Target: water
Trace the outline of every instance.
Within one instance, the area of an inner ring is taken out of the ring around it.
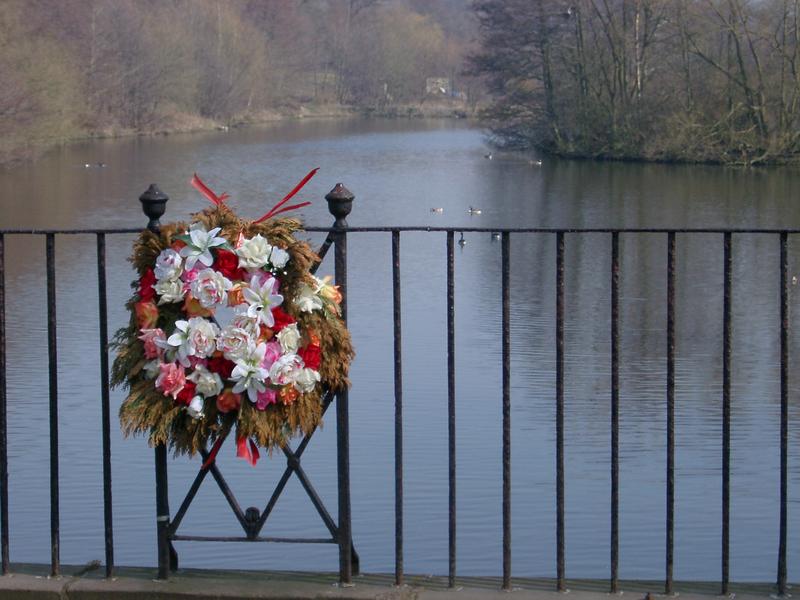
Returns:
[[[35,164],[0,173],[3,228],[141,227],[144,223],[137,197],[153,181],[170,195],[166,218],[184,219],[206,203],[187,183],[195,170],[218,192],[228,191],[240,216],[261,216],[312,167],[322,167],[302,197],[316,202],[302,213],[308,225],[327,226],[332,221],[321,198],[339,180],[357,194],[350,225],[546,226],[551,227],[800,227],[800,172],[784,169],[742,171],[714,167],[619,164],[547,160],[538,168],[522,157],[497,155],[488,161],[482,133],[460,122],[352,121],[298,122],[234,132],[85,143],[57,151]],[[777,238],[744,234],[734,237],[731,578],[735,580],[774,580],[778,545],[779,306]],[[677,253],[676,452],[675,578],[719,578],[721,508],[722,236],[680,234]],[[621,241],[620,577],[661,578],[664,572],[666,235],[625,234]],[[610,236],[566,236],[566,564],[569,577],[607,577],[609,568],[610,356]],[[555,575],[555,241],[552,233],[511,236],[513,571],[518,577]],[[500,245],[487,234],[465,234],[466,246],[456,249],[458,573],[499,575],[501,560],[501,466]],[[447,572],[447,445],[444,233],[408,233],[401,237],[405,429],[406,571],[439,574]],[[350,238],[349,322],[359,354],[352,370],[351,441],[354,536],[364,572],[393,569],[393,403],[390,235],[357,233]],[[96,279],[92,236],[57,237],[58,328],[62,562],[78,564],[103,557],[101,454]],[[12,561],[46,562],[49,558],[46,322],[43,239],[6,235],[11,545]],[[115,557],[118,564],[155,564],[153,455],[143,439],[123,439],[112,422]],[[183,566],[336,570],[334,546],[176,543]],[[285,464],[277,455],[250,469],[226,444],[218,459],[242,505],[263,507]],[[790,366],[789,580],[800,578],[797,511],[800,495],[798,359],[793,351]],[[296,480],[291,480],[263,534],[320,537],[327,533]],[[334,421],[331,414],[303,457],[303,465],[332,514],[336,514]],[[238,535],[238,525],[209,477],[183,522],[181,533]],[[108,236],[110,329],[121,326],[132,273],[126,261],[133,235]],[[183,458],[170,462],[170,503],[176,511],[200,463]],[[799,244],[790,242],[790,274],[798,274]],[[798,328],[796,287],[791,287],[792,327]],[[112,393],[112,412],[117,410],[123,394]],[[468,206],[481,207],[481,216],[469,216]],[[315,246],[323,236],[307,234]],[[320,273],[333,272],[328,259]]]

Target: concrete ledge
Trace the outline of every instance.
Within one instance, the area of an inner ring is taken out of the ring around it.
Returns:
[[[407,585],[395,587],[391,575],[365,575],[355,578],[354,586],[340,587],[335,574],[311,573],[181,570],[166,581],[153,580],[154,569],[120,568],[113,579],[105,579],[96,570],[77,576],[83,570],[76,568],[64,568],[66,575],[52,579],[41,571],[42,567],[20,567],[11,574],[0,578],[0,600],[101,600],[112,599],[135,600],[251,600],[255,599],[276,600],[484,600],[508,600],[510,596],[518,600],[609,600],[606,581],[579,580],[569,581],[567,593],[556,592],[553,580],[541,579],[515,580],[511,593],[499,589],[500,581],[496,578],[459,578],[456,589],[447,589],[446,578],[409,576]],[[653,600],[666,597],[658,593],[664,588],[661,582],[621,582],[621,599],[642,600],[649,594]],[[683,600],[708,600],[719,593],[719,585],[692,582],[676,584],[676,595]],[[739,600],[763,600],[776,597],[774,586],[767,584],[740,584],[731,586],[731,596]]]

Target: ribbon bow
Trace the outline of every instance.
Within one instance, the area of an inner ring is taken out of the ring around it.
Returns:
[[[319,168],[314,168],[285,196],[266,213],[262,216],[254,221],[254,223],[259,223],[282,213],[301,208],[310,205],[310,201],[303,202],[288,206],[284,206],[287,202],[299,192],[308,182],[318,172]],[[193,187],[199,191],[210,201],[217,206],[221,206],[229,196],[226,192],[218,196],[194,173],[190,183]]]

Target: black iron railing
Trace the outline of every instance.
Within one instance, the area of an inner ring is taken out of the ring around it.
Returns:
[[[611,320],[610,515],[610,592],[619,591],[619,405],[620,329],[619,325],[620,235],[636,233],[665,236],[667,254],[666,399],[666,448],[664,592],[673,592],[675,478],[675,348],[676,249],[678,234],[721,234],[723,243],[722,452],[722,500],[720,592],[729,592],[730,505],[732,305],[733,237],[739,234],[756,234],[773,237],[779,246],[780,305],[780,403],[779,531],[776,586],[781,595],[787,591],[788,423],[789,306],[788,237],[800,233],[798,229],[701,228],[695,229],[647,228],[536,228],[348,227],[346,220],[354,197],[340,184],[326,198],[335,222],[331,228],[308,227],[307,231],[328,233],[319,253],[324,256],[332,244],[335,249],[335,278],[345,297],[341,311],[346,318],[347,234],[384,232],[391,235],[394,357],[395,583],[404,582],[403,404],[401,274],[400,247],[403,232],[440,232],[445,234],[447,327],[448,501],[448,582],[455,587],[457,571],[456,489],[457,481],[456,445],[454,245],[456,232],[486,232],[501,239],[502,459],[502,587],[511,588],[511,383],[510,274],[512,234],[551,234],[556,246],[555,328],[556,538],[556,589],[565,590],[565,477],[564,472],[565,250],[567,234],[607,234],[610,245]],[[340,579],[347,583],[358,570],[358,557],[352,545],[350,499],[348,394],[336,395],[338,494],[338,519],[333,521],[299,463],[311,436],[305,437],[295,449],[285,448],[286,470],[264,511],[249,509],[242,511],[215,465],[199,472],[182,505],[173,517],[168,506],[166,447],[155,449],[159,577],[166,577],[178,562],[170,543],[174,540],[248,541],[334,543],[339,547]],[[138,233],[137,229],[0,230],[0,283],[4,283],[5,235],[34,235],[46,238],[50,432],[51,573],[59,574],[58,393],[56,342],[56,308],[55,235],[93,234],[97,242],[105,536],[105,573],[111,577],[114,567],[111,467],[108,346],[105,247],[107,234]],[[297,475],[329,530],[331,538],[307,539],[259,537],[259,532],[292,473]],[[245,532],[245,537],[182,536],[176,532],[191,500],[209,471],[218,483]],[[8,457],[7,450],[5,288],[0,284],[0,530],[3,575],[9,573]],[[151,229],[156,230],[167,198],[153,186],[141,198]],[[327,395],[325,409],[334,400]]]

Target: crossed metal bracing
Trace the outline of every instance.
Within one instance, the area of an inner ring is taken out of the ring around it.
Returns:
[[[259,511],[257,507],[250,507],[243,511],[240,505],[214,460],[209,460],[211,452],[205,449],[200,451],[204,462],[195,478],[180,507],[169,524],[168,533],[170,556],[170,569],[175,570],[179,566],[177,553],[172,545],[172,541],[233,541],[295,543],[327,543],[338,544],[340,534],[338,526],[325,506],[302,466],[300,460],[316,430],[303,437],[295,451],[287,445],[281,449],[287,460],[287,465],[263,511]],[[262,536],[260,534],[292,474],[296,475],[330,534],[331,538],[301,538]],[[176,533],[187,511],[205,478],[210,473],[219,487],[244,532],[245,536],[220,536],[180,535]],[[322,414],[324,415],[336,395],[329,390],[322,398]],[[359,558],[351,539],[353,574],[359,574]],[[230,432],[224,434],[223,441]],[[218,449],[222,442],[218,442]]]

